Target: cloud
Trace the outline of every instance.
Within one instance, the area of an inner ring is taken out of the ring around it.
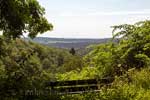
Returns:
[[[150,10],[149,12],[147,11],[123,11],[121,12],[100,12],[90,13],[87,15],[95,15],[93,16],[97,15],[95,16],[100,15],[112,15],[110,16],[115,15],[145,15],[150,14]]]
[[[124,15],[150,15],[150,9],[145,9],[147,10],[137,11],[120,11],[106,12],[93,12],[83,13],[79,13],[73,12],[75,13],[71,12],[65,12],[60,14],[60,16],[66,17],[70,17],[74,16],[78,17],[83,16],[109,16]]]

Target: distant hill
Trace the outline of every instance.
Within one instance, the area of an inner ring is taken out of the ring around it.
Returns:
[[[41,37],[36,37],[36,38],[32,40],[28,38],[26,39],[29,40],[42,44],[49,46],[60,48],[68,48],[66,49],[72,48],[72,47],[77,49],[81,48],[85,48],[87,46],[95,44],[104,43],[108,42],[110,39],[111,38],[97,39],[80,39],[66,38],[55,38]]]

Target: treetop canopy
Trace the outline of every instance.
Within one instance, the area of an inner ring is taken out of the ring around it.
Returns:
[[[0,31],[2,31],[4,36],[9,37],[14,37],[12,38],[20,37],[24,33],[28,33],[28,36],[32,38],[34,38],[37,34],[41,33],[40,34],[45,32],[49,30],[52,30],[53,28],[52,24],[50,24],[44,16],[45,12],[45,9],[42,7],[40,5],[37,0],[0,0]]]

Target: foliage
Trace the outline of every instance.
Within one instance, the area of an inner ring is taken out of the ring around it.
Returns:
[[[90,67],[92,68],[89,67],[84,67],[81,71],[79,70],[71,70],[73,71],[66,72],[63,74],[57,74],[56,76],[58,81],[59,80],[77,80],[88,79],[92,79],[97,78],[97,76],[98,70],[95,68]]]
[[[99,78],[102,77],[110,76],[113,72],[112,62],[113,63],[112,59],[113,61],[112,56],[112,48],[111,44],[107,43],[108,44],[102,44],[98,45],[95,47],[94,48],[91,52],[84,57],[86,64],[87,62],[88,67],[96,67],[98,72],[97,74],[97,78],[98,76]]]
[[[64,71],[63,70],[65,71],[63,72],[68,72],[74,70],[82,70],[82,69],[85,65],[85,63],[83,59],[81,57],[77,56],[70,56],[67,61],[66,60],[62,66],[61,66],[60,70]]]
[[[87,63],[88,66],[91,67],[97,67],[99,71],[99,76],[103,77],[108,76],[112,76],[119,75],[119,76],[125,73],[128,69],[132,68],[136,67],[135,68],[139,69],[150,65],[150,52],[149,54],[150,48],[150,44],[149,46],[150,38],[150,33],[149,35],[150,29],[150,21],[148,20],[144,21],[143,21],[133,24],[135,25],[130,25],[126,24],[117,26],[113,26],[114,30],[113,33],[114,33],[112,41],[111,41],[106,44],[102,44],[98,46],[94,46],[96,47],[87,55],[84,58]],[[116,41],[114,43],[114,40],[118,40]]]
[[[55,98],[65,100],[90,100],[88,99],[97,100],[147,100],[150,98],[149,93],[150,95],[150,77],[149,79],[150,69],[148,68],[150,65],[150,21],[148,20],[139,22],[132,25],[125,24],[117,26],[113,26],[113,40],[105,44],[101,44],[96,46],[93,46],[92,51],[82,58],[82,57],[77,55],[72,48],[70,52],[66,50],[54,48],[50,48],[45,46],[28,41],[26,42],[19,38],[24,32],[27,32],[31,38],[35,37],[38,33],[42,33],[48,30],[52,29],[52,25],[48,23],[44,16],[44,9],[40,6],[36,0],[27,0],[23,1],[19,0],[1,0],[0,7],[1,5],[0,14],[0,30],[2,30],[4,36],[0,37],[0,98],[8,100],[13,98],[16,100],[27,99],[45,100],[52,99],[52,95],[45,96],[43,95],[37,96],[25,95],[25,91],[37,89],[44,91],[45,89],[45,83],[49,81],[64,80],[69,80],[88,79],[110,77],[115,77],[115,81],[111,83],[111,86],[106,86],[102,87],[101,91],[96,93],[89,93],[72,95],[54,96]],[[24,9],[21,12],[20,9]]]
[[[119,58],[123,61],[117,61],[120,62],[121,66],[125,68],[125,67],[129,68],[134,67],[139,68],[150,65],[149,64],[150,54],[149,55],[150,45],[149,46],[150,38],[150,33],[149,35],[150,29],[150,22],[148,19],[147,21],[143,21],[136,23],[133,25],[126,25],[128,24],[118,26],[114,26],[114,33],[117,29],[118,30],[120,31],[114,34],[114,38],[119,37],[120,37],[120,41],[119,42],[116,46],[116,49],[114,50]]]
[[[114,82],[112,83],[111,87],[107,87],[107,86],[102,87],[101,91],[99,92],[91,93],[87,93],[72,95],[68,95],[62,96],[62,100],[94,100],[148,100],[150,99],[149,92],[150,94],[150,89],[148,84],[150,83],[149,73],[150,69],[149,68],[145,68],[140,71],[139,71],[135,69],[130,69],[127,73],[120,77],[116,77]],[[130,77],[130,82],[129,80]]]
[[[34,99],[36,98],[40,100],[44,100],[45,97],[42,97],[45,95],[36,96],[38,95],[33,96],[29,95],[25,95],[27,91],[33,90],[37,89],[35,90],[45,91],[45,84],[49,81],[56,81],[56,76],[54,75],[58,72],[60,72],[61,73],[65,71],[60,70],[64,63],[70,62],[70,58],[73,56],[68,52],[63,50],[60,50],[55,48],[51,48],[37,44],[30,42],[26,42],[21,39],[16,38],[16,39],[11,40],[3,37],[0,37],[1,42],[0,43],[0,51],[1,49],[0,56],[0,98],[5,99],[9,99],[13,98],[17,100],[24,99],[28,100],[30,98]],[[48,94],[47,98],[51,98],[53,96],[49,96]],[[64,68],[69,66],[66,65]]]
[[[113,33],[114,33],[113,37],[112,41],[113,40],[117,39],[119,41],[113,42],[109,42],[109,43],[96,46],[95,47],[89,54],[84,57],[87,67],[85,68],[89,68],[91,67],[95,69],[96,69],[94,73],[92,76],[89,75],[88,78],[93,78],[93,76],[94,75],[94,77],[99,78],[109,76],[117,78],[115,80],[110,87],[104,86],[99,93],[90,93],[78,95],[67,95],[61,98],[65,100],[69,99],[88,100],[90,99],[95,100],[149,100],[150,98],[149,93],[150,95],[150,85],[149,87],[150,81],[149,77],[150,71],[149,67],[150,65],[150,43],[150,20],[145,20],[147,21],[143,21],[130,25],[126,24],[117,26],[113,26],[114,30]],[[62,75],[61,79],[66,79],[64,78],[73,79],[82,79],[87,78],[85,74],[85,70],[83,67],[83,70],[79,72],[75,71],[72,71],[69,73]],[[93,73],[91,69],[88,73],[88,74]]]
[[[128,75],[125,74],[123,77],[120,77],[116,78],[116,79],[113,84],[111,88],[106,90],[105,88],[102,93],[101,92],[100,97],[103,97],[99,99],[104,100],[148,100],[150,97],[148,94],[150,93],[149,87],[148,83],[149,84],[149,68],[144,68],[144,69],[140,71],[133,69],[127,72]],[[129,80],[130,77],[130,82]],[[144,84],[146,84],[147,82],[147,85]]]
[[[27,48],[23,48],[23,47],[22,43],[16,45],[16,42],[14,41],[7,40],[3,40],[3,43],[0,48],[6,52],[0,54],[0,58],[1,64],[0,68],[2,71],[0,76],[2,81],[0,82],[1,84],[0,89],[1,93],[0,91],[1,98],[11,98],[14,96],[18,96],[16,97],[21,98],[23,97],[22,90],[23,92],[29,89],[40,88],[42,87],[43,80],[43,71],[39,60],[36,55],[37,54],[32,54],[32,56],[28,56],[33,52],[31,50]],[[22,41],[16,40],[17,42],[21,42]]]
[[[52,30],[53,27],[51,23],[50,25],[44,16],[45,12],[45,11],[43,7],[41,7],[37,0],[1,0],[0,3],[0,30],[3,31],[3,35],[7,37],[12,37],[14,38],[19,37],[24,33],[28,33],[29,37],[34,38],[37,34],[42,33],[46,32],[44,31]]]
[[[74,48],[71,48],[69,52],[73,55],[75,55],[76,52]]]

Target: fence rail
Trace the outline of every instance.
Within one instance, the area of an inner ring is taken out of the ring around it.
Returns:
[[[77,93],[81,93],[93,91],[94,93],[94,91],[98,91],[102,88],[101,87],[105,85],[106,86],[111,86],[109,85],[113,82],[114,78],[110,77],[109,78],[95,79],[79,80],[62,81],[49,82],[46,84],[46,88],[47,86],[52,92],[59,93],[70,93],[72,94]]]

